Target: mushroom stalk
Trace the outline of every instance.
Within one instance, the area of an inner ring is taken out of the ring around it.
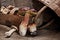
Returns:
[[[17,29],[12,29],[7,32],[5,32],[5,36],[7,37],[12,35],[16,30]]]
[[[27,27],[30,17],[29,19],[30,15],[31,14],[26,13],[24,17],[24,19],[21,23],[19,27],[19,32],[21,36],[25,36],[27,31]]]
[[[37,19],[47,7],[48,6],[45,6],[39,10],[36,16],[36,21]]]

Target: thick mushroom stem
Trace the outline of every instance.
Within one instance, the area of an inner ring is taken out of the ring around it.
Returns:
[[[29,20],[30,14],[26,13],[24,17],[24,19],[21,23],[19,27],[19,32],[21,36],[25,36],[27,31],[27,27]]]
[[[8,14],[6,13],[10,12],[10,10],[6,8],[3,6],[2,6],[0,11],[4,14]]]
[[[7,32],[5,32],[5,36],[7,37],[12,35],[12,33],[16,31],[16,29],[12,29]]]
[[[36,24],[34,23],[28,26],[29,30],[31,33],[29,33],[33,36],[37,34],[36,30],[37,32]]]
[[[47,7],[48,6],[45,6],[41,8],[38,12],[35,19],[37,20],[37,19]]]
[[[13,15],[15,11],[19,10],[20,9],[16,7],[14,8],[10,11],[10,15]]]
[[[14,28],[12,29],[7,32],[5,32],[5,37],[11,36],[17,29],[17,27],[15,26],[11,26]]]

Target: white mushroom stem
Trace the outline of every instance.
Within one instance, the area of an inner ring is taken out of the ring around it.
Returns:
[[[47,7],[48,6],[45,6],[41,8],[38,12],[35,19],[37,20],[37,19]]]
[[[25,36],[27,31],[27,27],[29,20],[30,14],[26,13],[24,17],[24,19],[21,23],[19,27],[19,32],[21,36]]]
[[[13,8],[16,6],[10,5],[7,7],[8,9],[12,7]]]
[[[8,14],[6,13],[10,12],[10,10],[6,8],[3,6],[2,6],[0,11],[4,14]]]
[[[10,11],[10,14],[13,15],[16,10],[18,10],[20,9],[16,7],[14,8]]]
[[[9,36],[11,36],[14,31],[15,33],[16,29],[11,29],[10,31],[6,32],[5,33],[6,37]]]
[[[37,31],[36,24],[34,23],[28,26],[29,27],[29,31],[32,32],[33,32]]]
[[[12,29],[7,32],[5,32],[6,37],[9,36],[13,35],[11,34],[13,33],[17,30],[18,30],[16,26],[12,25],[12,28],[14,29]]]

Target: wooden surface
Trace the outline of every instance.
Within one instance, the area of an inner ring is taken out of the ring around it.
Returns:
[[[55,11],[58,16],[60,17],[60,0],[38,0],[50,8],[54,11]]]
[[[5,34],[4,33],[10,29],[5,26],[1,25],[0,26],[0,40],[60,40],[60,32],[57,33],[52,31],[46,30],[39,30],[38,35],[34,37],[30,36],[27,36],[23,37],[19,35],[15,32],[13,34],[10,38],[5,38]]]

